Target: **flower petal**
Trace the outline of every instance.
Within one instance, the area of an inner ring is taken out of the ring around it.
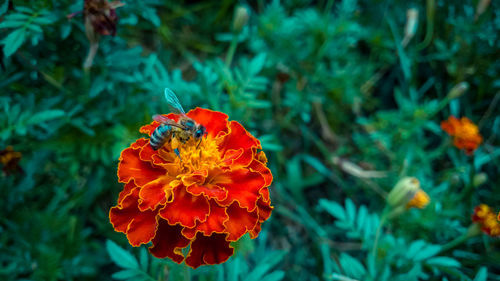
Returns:
[[[223,163],[227,166],[231,167],[231,169],[235,169],[239,168],[246,167],[253,161],[254,157],[254,151],[251,149],[246,149],[244,150],[240,148],[239,150],[235,150],[231,149],[226,151],[223,158],[224,158]]]
[[[129,243],[133,246],[138,246],[149,243],[155,235],[157,226],[157,211],[148,210],[143,212],[138,213],[130,224],[127,230],[127,236]]]
[[[218,176],[213,179],[212,183],[225,188],[228,192],[228,197],[222,202],[226,205],[229,205],[235,201],[239,202],[241,207],[246,208],[250,211],[254,210],[256,206],[256,202],[260,195],[259,191],[264,187],[265,183],[264,178],[259,173],[244,169],[240,169],[227,172]]]
[[[159,219],[158,229],[156,235],[152,240],[153,246],[149,247],[149,250],[152,255],[158,258],[164,258],[168,257],[177,263],[181,263],[184,259],[184,255],[183,255],[181,250],[189,245],[190,240],[186,238],[181,234],[182,226],[178,225],[169,225],[167,221]]]
[[[230,218],[223,224],[226,226],[226,230],[229,234],[227,240],[230,241],[236,241],[240,238],[246,233],[254,228],[258,220],[258,215],[257,210],[250,212],[246,208],[241,208],[236,201],[227,208],[227,212]]]
[[[110,221],[116,231],[126,233],[128,226],[138,212],[136,196],[133,195],[138,193],[140,188],[135,188],[134,190],[123,198],[120,205],[111,208],[109,214]]]
[[[272,184],[273,177],[271,172],[270,169],[265,166],[265,164],[257,160],[253,160],[250,164],[249,167],[252,171],[259,172],[257,173],[261,174],[265,181],[265,186],[270,186],[271,182]]]
[[[241,148],[245,150],[254,147],[261,149],[260,141],[258,140],[245,130],[243,126],[239,123],[235,121],[231,121],[229,124],[229,128],[230,130],[228,135],[226,135],[219,146],[225,151],[233,149],[237,150]]]
[[[189,253],[185,261],[187,265],[193,268],[196,268],[202,265],[209,264],[217,264],[225,262],[232,255],[234,251],[233,247],[230,246],[230,242],[226,240],[226,234],[213,234],[210,236],[205,236],[201,233],[198,233],[195,239],[191,244],[191,248]]]
[[[121,206],[116,206],[111,208],[109,216],[112,224],[116,231],[122,232],[126,233],[129,243],[133,246],[138,246],[143,243],[148,243],[154,237],[156,230],[156,217],[157,211],[153,211],[149,210],[141,213],[137,206],[138,202],[139,188],[135,188],[134,191],[123,199]]]
[[[450,116],[447,120],[441,122],[441,128],[450,135],[454,135],[457,129],[460,125],[460,121],[455,117],[454,116]]]
[[[135,180],[132,180],[125,184],[123,189],[119,194],[118,201],[118,205],[122,205],[121,204],[124,198],[131,194],[133,190],[137,187],[134,181]]]
[[[153,210],[160,204],[165,204],[166,202],[171,200],[172,194],[170,182],[174,179],[168,176],[163,176],[148,183],[141,188],[139,195],[141,201],[138,208],[142,211],[149,209]]]
[[[254,228],[249,233],[251,238],[254,239],[257,237],[260,232],[261,228],[261,224],[269,218],[272,212],[273,208],[273,207],[269,205],[271,204],[269,195],[269,191],[267,187],[265,188],[264,188],[260,191],[261,195],[257,203],[258,217],[258,221]]]
[[[203,184],[208,174],[208,171],[206,170],[202,170],[198,171],[195,171],[191,173],[181,177],[182,182],[185,186],[189,186],[195,184]]]
[[[184,186],[181,185],[174,189],[172,202],[166,204],[166,205],[160,212],[160,216],[166,220],[172,225],[178,223],[185,227],[191,228],[195,226],[196,221],[205,221],[210,211],[208,200],[203,196],[195,196],[187,192]]]
[[[207,137],[215,138],[220,132],[227,133],[228,129],[227,130],[228,124],[228,116],[224,113],[201,108],[197,107],[186,114],[186,115],[205,127],[207,131]]]
[[[150,137],[154,131],[160,124],[159,122],[155,121],[154,121],[151,123],[143,126],[139,129],[140,133],[149,135]]]
[[[197,232],[201,231],[204,235],[209,236],[215,232],[220,233],[224,232],[225,228],[224,223],[228,218],[228,216],[226,212],[226,208],[219,205],[213,200],[210,200],[210,214],[204,222],[198,222],[195,228],[184,228],[182,233],[185,237],[189,239],[193,239]]]
[[[132,148],[128,148],[123,150],[119,159],[118,171],[117,173],[119,182],[128,183],[132,179],[134,179],[137,186],[142,186],[151,181],[165,174],[165,170],[159,167],[154,167],[151,163],[142,161],[139,157],[139,150],[135,150]]]
[[[216,199],[217,201],[221,201],[227,198],[227,196],[228,192],[223,188],[219,186],[212,184],[206,184],[208,183],[201,185],[194,184],[190,186],[187,187],[187,191],[192,194],[195,195],[202,195],[202,194],[208,198],[212,199]]]

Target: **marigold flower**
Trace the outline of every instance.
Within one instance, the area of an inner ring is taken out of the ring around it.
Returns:
[[[482,143],[483,139],[479,132],[478,128],[471,120],[466,117],[462,117],[460,120],[454,117],[455,116],[451,116],[445,121],[441,122],[441,128],[451,136],[453,136],[453,143],[456,147],[460,149],[464,149],[468,155],[471,155],[478,146]]]
[[[6,174],[10,174],[13,172],[22,172],[22,170],[20,166],[19,165],[19,161],[21,160],[22,154],[19,152],[14,150],[12,146],[7,146],[6,148],[0,151],[0,162],[3,166],[2,169],[5,175]]]
[[[500,236],[500,224],[498,220],[500,219],[500,212],[498,217],[489,206],[485,204],[481,204],[475,207],[474,212],[472,216],[472,221],[479,224],[483,232],[493,237]]]
[[[420,190],[417,191],[411,200],[407,203],[406,207],[409,208],[417,208],[422,209],[426,207],[429,203],[430,202],[430,198],[426,192],[420,189]]]
[[[272,210],[268,189],[273,179],[271,172],[266,166],[267,160],[259,141],[244,129],[242,125],[235,121],[228,121],[228,116],[223,113],[200,108],[195,108],[186,115],[207,128],[207,134],[199,144],[192,139],[179,146],[179,158],[168,143],[156,151],[151,148],[148,139],[143,138],[139,139],[121,153],[117,172],[119,181],[125,183],[123,191],[119,195],[117,205],[111,208],[109,215],[112,224],[116,231],[125,233],[130,244],[136,246],[152,242],[149,252],[157,258],[168,257],[178,263],[184,262],[194,268],[207,264],[216,264],[224,262],[232,255],[234,250],[230,243],[239,240],[244,234],[249,233],[251,238],[256,238],[261,230],[261,224],[270,217]],[[151,135],[160,124],[155,121],[142,127],[139,131]],[[169,114],[164,116],[178,122],[179,115]],[[186,257],[181,250],[190,246]]]

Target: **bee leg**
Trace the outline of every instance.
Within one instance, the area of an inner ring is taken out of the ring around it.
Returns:
[[[200,139],[196,147],[196,149],[198,149],[200,144],[201,144],[202,139],[200,137]]]
[[[181,161],[182,161],[182,158],[180,157],[180,153],[178,149],[176,149],[178,148],[174,149],[174,153],[178,156]]]

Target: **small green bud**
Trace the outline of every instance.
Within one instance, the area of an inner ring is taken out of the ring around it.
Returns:
[[[461,82],[453,87],[450,91],[447,96],[447,98],[451,100],[457,98],[461,96],[468,90],[469,86],[470,85],[466,82]]]
[[[234,15],[233,24],[233,31],[238,32],[240,32],[247,23],[249,18],[249,12],[247,8],[243,6],[238,6],[235,11]]]
[[[488,177],[486,173],[478,173],[473,176],[473,178],[472,182],[474,187],[476,188],[480,186],[485,183],[488,179]]]

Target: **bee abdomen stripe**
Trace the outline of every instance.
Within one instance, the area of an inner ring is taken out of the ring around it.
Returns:
[[[151,136],[150,140],[150,144],[152,148],[156,150],[159,149],[162,144],[166,142],[166,138],[171,129],[171,126],[167,125],[160,125],[160,126],[156,128]]]

